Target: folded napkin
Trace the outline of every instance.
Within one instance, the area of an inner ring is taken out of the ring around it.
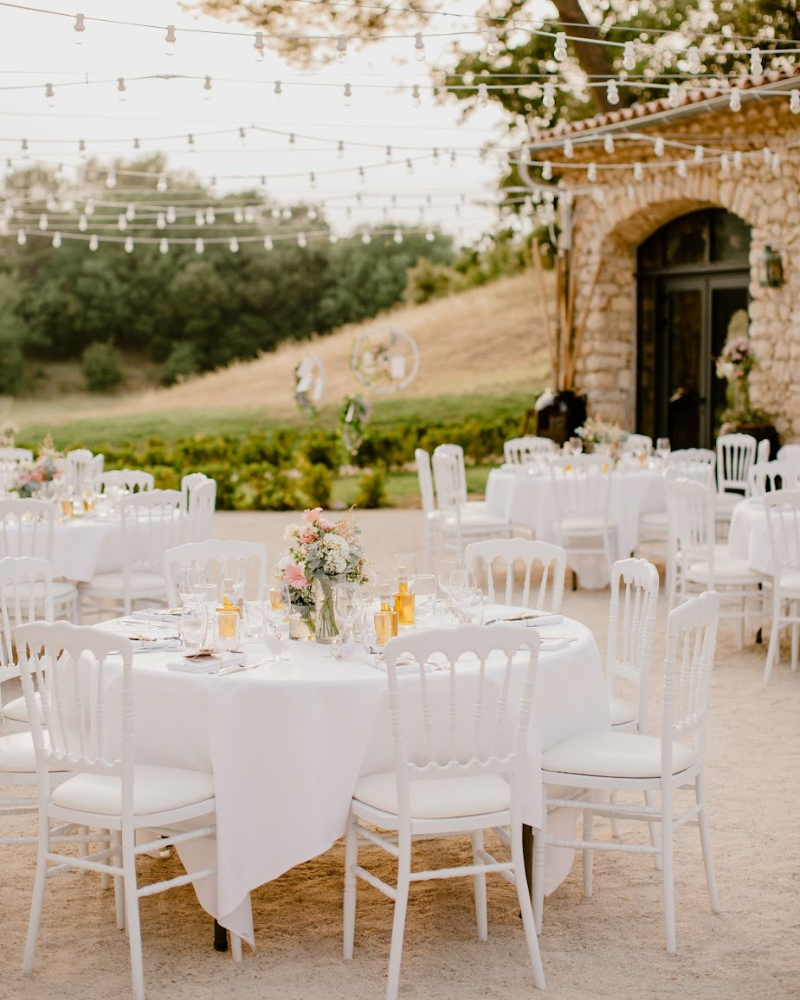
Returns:
[[[134,611],[126,617],[131,620],[155,622],[163,623],[179,619],[181,613],[173,609],[166,609],[162,610],[154,609],[145,609]]]
[[[181,660],[168,662],[166,666],[168,670],[176,672],[184,672],[194,674],[208,674],[226,668],[239,666],[245,662],[245,653],[239,653],[221,654],[215,655],[185,657]]]

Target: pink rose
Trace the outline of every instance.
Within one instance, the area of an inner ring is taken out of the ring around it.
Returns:
[[[302,542],[307,545],[312,543],[317,540],[318,535],[316,529],[312,528],[307,528],[302,532],[301,537]]]
[[[290,565],[285,568],[284,575],[287,584],[295,589],[303,589],[309,586],[310,582],[305,576],[299,566],[294,565]]]
[[[319,528],[323,530],[329,531],[335,529],[335,524],[325,518],[319,517],[317,523]]]
[[[306,509],[303,513],[303,518],[311,524],[316,524],[322,511],[322,507],[317,507],[312,509]]]

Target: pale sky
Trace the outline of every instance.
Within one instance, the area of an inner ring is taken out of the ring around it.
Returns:
[[[89,154],[106,162],[134,155],[133,138],[139,138],[142,153],[164,150],[172,168],[189,168],[206,180],[216,176],[220,192],[255,187],[264,175],[270,197],[286,203],[298,198],[324,200],[326,215],[341,235],[389,222],[439,226],[469,241],[494,225],[496,210],[468,203],[483,199],[494,201],[500,172],[496,156],[479,159],[480,147],[498,137],[501,114],[490,104],[462,123],[458,104],[434,105],[430,92],[430,68],[450,65],[445,40],[425,36],[426,62],[414,61],[414,39],[380,42],[359,52],[350,50],[344,65],[332,60],[313,73],[296,70],[268,50],[263,63],[256,62],[252,39],[186,34],[181,27],[206,27],[250,31],[186,13],[172,0],[48,0],[47,9],[68,14],[67,18],[0,7],[0,168],[10,156],[19,164],[21,141],[26,138],[32,158],[69,167],[78,163],[78,141],[84,139]],[[177,27],[175,55],[166,55],[165,29],[151,30],[87,22],[82,46],[73,44],[76,9],[86,15]],[[210,100],[205,99],[204,80],[135,80],[159,72],[211,76]],[[249,132],[243,145],[237,129],[253,124],[295,136]],[[415,109],[409,91],[397,92],[397,85],[421,84],[421,106]],[[47,108],[45,84],[53,84],[56,106]],[[233,128],[237,134],[203,137],[201,132]],[[454,30],[453,21],[438,20],[431,31]],[[124,78],[126,101],[119,102],[116,78]],[[352,83],[352,105],[345,106],[344,84]],[[195,152],[189,152],[187,134],[195,134]],[[282,97],[275,99],[274,81],[281,80]],[[376,143],[377,149],[357,148],[355,142]],[[475,8],[472,2],[452,5],[462,11]],[[386,145],[392,145],[392,165],[387,165]],[[432,163],[432,149],[439,149],[439,165]],[[472,19],[455,26],[474,30]],[[451,150],[456,150],[456,166],[450,166]],[[336,155],[339,140],[344,144],[343,156]],[[310,172],[316,174],[316,187],[311,189]],[[407,158],[413,159],[413,174],[408,172]],[[86,79],[90,85],[65,86]],[[30,90],[4,89],[21,85]]]

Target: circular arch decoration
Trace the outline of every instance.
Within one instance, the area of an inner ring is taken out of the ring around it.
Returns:
[[[391,326],[379,326],[366,331],[354,340],[351,356],[351,367],[355,376],[362,385],[379,394],[390,394],[406,388],[412,383],[418,374],[420,362],[420,350],[415,340],[406,330]]]

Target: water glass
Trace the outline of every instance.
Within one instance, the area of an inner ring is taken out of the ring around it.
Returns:
[[[337,585],[334,591],[334,604],[336,616],[340,619],[343,626],[343,632],[342,641],[347,641],[351,636],[354,624],[360,615],[363,607],[363,599],[360,586],[353,582],[344,582]]]
[[[249,638],[259,640],[263,640],[265,636],[265,606],[263,602],[258,600],[244,602],[243,611],[244,629],[245,635]]]
[[[415,606],[419,618],[427,617],[432,615],[436,599],[436,577],[432,574],[417,574],[414,585],[413,590],[415,597]]]
[[[235,651],[239,649],[240,629],[240,616],[238,610],[217,610],[216,615],[216,645],[220,648],[227,651]]]
[[[447,558],[440,559],[438,567],[438,583],[442,594],[447,598],[450,594],[450,580],[451,576],[454,572],[464,569],[463,564],[459,558]]]
[[[207,637],[208,623],[207,610],[205,604],[190,605],[186,604],[183,608],[181,615],[181,635],[183,645],[189,649],[201,649],[207,645]]]
[[[179,597],[183,605],[197,605],[206,598],[206,582],[204,568],[195,564],[179,569],[177,576],[177,588]]]

